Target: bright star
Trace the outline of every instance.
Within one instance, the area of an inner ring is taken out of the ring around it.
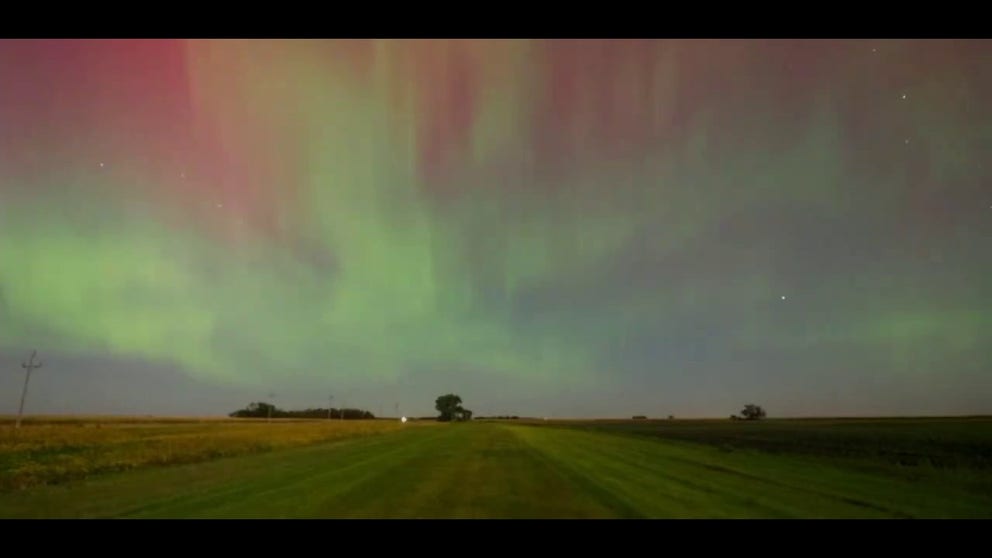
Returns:
[[[781,299],[784,300],[786,299],[786,296],[782,295],[784,296],[781,296]]]

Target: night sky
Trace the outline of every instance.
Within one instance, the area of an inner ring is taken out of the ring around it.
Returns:
[[[19,364],[37,348],[45,365],[32,375],[26,413],[225,414],[274,392],[280,408],[326,407],[327,400],[385,413],[432,414],[435,396],[454,391],[476,415],[585,416],[727,416],[753,401],[775,416],[991,413],[992,397],[992,43],[986,41],[809,40],[504,41],[33,41],[5,40],[0,52],[0,412],[16,412],[24,373]]]

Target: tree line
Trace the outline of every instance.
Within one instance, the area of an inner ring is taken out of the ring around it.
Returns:
[[[263,402],[253,402],[245,408],[229,413],[230,418],[290,418],[313,419],[342,419],[342,412],[344,420],[357,420],[374,419],[375,417],[370,411],[359,409],[346,408],[342,409],[310,408],[303,410],[286,410],[280,409],[269,403]]]
[[[311,408],[303,410],[282,410],[267,402],[253,402],[245,408],[229,413],[230,418],[289,418],[312,419],[341,419],[350,420],[360,420],[375,419],[374,414],[367,410],[347,408],[343,409]],[[446,422],[472,421],[474,412],[463,407],[461,396],[450,393],[437,397],[435,407],[439,414],[435,420]],[[731,415],[731,420],[745,420],[752,421],[764,419],[767,413],[761,406],[748,403],[739,415]],[[501,415],[490,417],[475,417],[480,418],[512,420],[520,419],[518,416]],[[637,415],[633,419],[647,419],[645,415]],[[669,420],[675,419],[670,414]]]

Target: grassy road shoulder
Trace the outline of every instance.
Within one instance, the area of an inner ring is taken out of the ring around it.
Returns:
[[[0,428],[0,492],[86,478],[111,472],[207,461],[218,458],[258,453],[360,437],[372,436],[404,428],[434,426],[434,422],[403,425],[396,421],[356,420],[352,421],[276,420],[269,422],[249,419],[185,421],[126,419],[98,419],[94,420],[29,421],[22,429]]]

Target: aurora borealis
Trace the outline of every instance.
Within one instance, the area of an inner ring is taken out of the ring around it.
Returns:
[[[83,413],[145,408],[226,413],[274,389],[282,407],[321,406],[333,392],[373,411],[400,402],[413,413],[430,414],[436,394],[456,392],[476,414],[726,416],[752,400],[774,415],[992,412],[992,106],[992,46],[986,41],[401,40],[35,41],[0,41],[0,400],[0,411],[16,410],[21,362],[36,347],[47,366],[31,379],[34,411],[59,412],[74,397],[69,385],[91,389]],[[208,403],[189,403],[191,386],[218,394]],[[162,388],[163,374],[186,378]]]

